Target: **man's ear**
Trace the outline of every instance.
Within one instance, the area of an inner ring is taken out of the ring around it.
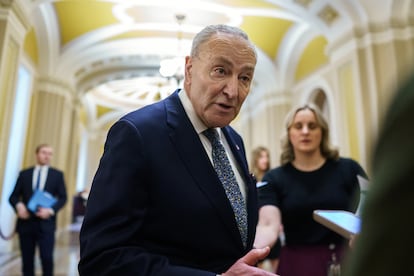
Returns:
[[[190,84],[192,80],[192,58],[190,56],[186,56],[185,61],[185,83]]]

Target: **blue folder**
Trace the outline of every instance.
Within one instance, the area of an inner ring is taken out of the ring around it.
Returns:
[[[40,207],[50,208],[51,207],[55,204],[57,200],[49,193],[45,191],[37,190],[36,190],[30,199],[27,206],[29,210],[33,212],[33,213],[37,212],[37,208]]]

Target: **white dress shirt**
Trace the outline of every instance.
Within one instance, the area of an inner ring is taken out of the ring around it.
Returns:
[[[48,172],[49,166],[45,165],[44,166],[36,165],[34,169],[32,181],[32,187],[34,191],[36,188],[37,179],[39,175],[39,169],[40,171],[40,177],[39,190],[44,190],[44,188]]]
[[[197,115],[190,100],[187,95],[186,91],[183,88],[178,94],[181,101],[183,105],[184,109],[199,137],[209,157],[212,164],[213,164],[212,155],[212,146],[210,142],[206,136],[202,132],[207,129],[207,128]],[[216,128],[219,134],[220,139],[224,147],[231,165],[234,173],[242,195],[246,202],[246,185],[240,172],[240,169],[234,156],[227,141],[220,128]]]

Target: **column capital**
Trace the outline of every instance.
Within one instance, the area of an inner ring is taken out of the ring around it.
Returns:
[[[15,2],[17,1],[14,0],[0,0],[0,6],[3,7],[9,7]]]
[[[28,5],[27,0],[0,0],[0,20],[4,20],[11,21],[16,27],[18,31],[25,30],[21,32],[24,34],[31,28],[30,15],[30,5]]]
[[[66,103],[72,106],[74,105],[76,101],[76,97],[75,88],[70,84],[64,81],[51,77],[42,77],[37,80],[36,87],[36,93],[47,93],[59,95],[63,97],[64,97]]]

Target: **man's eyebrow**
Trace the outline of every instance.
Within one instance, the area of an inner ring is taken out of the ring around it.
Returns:
[[[234,65],[230,60],[223,56],[220,56],[213,59],[214,64],[215,63],[222,63],[229,66],[234,67]],[[252,71],[252,73],[255,69],[255,66],[251,65],[247,65],[242,68],[243,71]]]
[[[224,56],[220,56],[215,58],[212,60],[214,63],[223,63],[230,66],[233,66],[233,63],[225,57]]]

